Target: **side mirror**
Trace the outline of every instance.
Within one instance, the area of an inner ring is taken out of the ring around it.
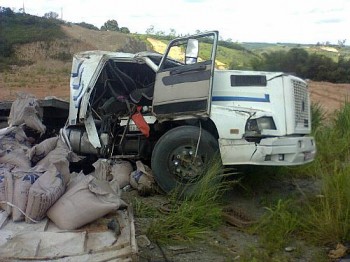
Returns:
[[[186,55],[185,60],[186,64],[193,64],[197,62],[199,49],[199,44],[197,39],[188,39],[186,50]]]

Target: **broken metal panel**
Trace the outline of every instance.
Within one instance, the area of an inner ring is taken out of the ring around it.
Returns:
[[[89,114],[89,115],[85,121],[84,122],[85,126],[88,136],[90,142],[94,147],[95,148],[101,148],[101,144],[96,127],[94,120],[91,114]]]
[[[73,58],[71,75],[70,84],[70,102],[69,121],[69,125],[74,125],[81,121],[85,119],[89,102],[90,95],[93,90],[98,77],[103,68],[106,61],[111,58],[115,59],[128,60],[132,60],[135,55],[133,54],[112,52],[100,51],[89,51],[76,54]]]

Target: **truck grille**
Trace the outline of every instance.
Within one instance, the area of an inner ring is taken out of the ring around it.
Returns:
[[[308,89],[308,85],[303,82],[296,80],[292,79],[292,83],[294,91],[295,111],[295,128],[305,128],[309,127],[309,108]]]

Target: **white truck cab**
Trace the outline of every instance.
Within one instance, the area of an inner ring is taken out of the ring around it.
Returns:
[[[311,125],[310,101],[307,83],[300,78],[282,73],[249,71],[221,70],[215,69],[215,58],[219,33],[214,31],[206,33],[172,40],[163,55],[147,52],[134,54],[98,51],[91,51],[79,53],[74,56],[70,84],[70,103],[69,120],[62,132],[73,150],[80,154],[95,154],[101,157],[129,158],[150,160],[155,178],[159,185],[166,193],[181,185],[189,187],[199,179],[206,162],[218,152],[223,165],[265,165],[284,166],[305,164],[314,160],[316,151],[314,138],[310,136]]]

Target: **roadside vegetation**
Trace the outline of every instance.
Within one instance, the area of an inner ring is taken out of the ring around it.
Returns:
[[[241,180],[236,176],[237,180],[227,180],[218,161],[212,163],[194,194],[189,197],[182,199],[178,198],[178,192],[174,192],[169,198],[168,212],[163,213],[153,207],[145,205],[139,202],[136,203],[136,215],[140,217],[151,217],[152,221],[147,231],[147,235],[153,241],[164,244],[202,239],[206,237],[208,232],[216,229],[225,223],[222,217],[225,204],[224,193],[229,189],[240,190],[249,196],[264,183],[269,183],[274,179],[282,180],[287,176],[294,179],[307,178],[320,184],[319,191],[313,192],[304,192],[300,188],[298,194],[286,195],[277,198],[262,200],[261,204],[265,206],[265,212],[255,224],[242,230],[250,234],[257,234],[259,241],[258,246],[247,247],[246,252],[241,255],[241,261],[290,261],[286,257],[285,248],[291,246],[295,257],[309,246],[323,247],[321,252],[313,254],[314,261],[327,261],[327,250],[334,248],[339,243],[347,244],[350,240],[350,166],[347,162],[350,158],[350,103],[346,102],[342,108],[327,118],[325,112],[321,106],[314,104],[312,110],[314,128],[313,133],[317,141],[318,153],[315,161],[305,166],[290,168],[264,168],[255,173],[245,174]]]
[[[167,205],[161,206],[158,211],[153,207],[142,204],[137,199],[134,203],[137,217],[150,217],[153,219],[147,231],[147,235],[153,241],[160,244],[166,244],[178,241],[188,241],[205,238],[210,231],[218,228],[223,223],[222,216],[222,211],[224,206],[224,202],[222,197],[226,191],[230,188],[235,181],[224,181],[227,175],[216,157],[208,165],[203,177],[194,189],[189,193],[185,194],[177,189],[169,195]]]
[[[309,54],[306,50],[299,48],[293,48],[288,51],[277,51],[269,53],[264,53],[261,58],[255,58],[252,62],[252,66],[254,70],[273,71],[279,71],[293,73],[305,79],[311,79],[315,81],[326,81],[336,83],[350,83],[350,60],[343,55],[339,55],[336,61],[329,57],[322,54],[314,53]]]
[[[350,239],[350,166],[348,162],[350,155],[350,102],[345,102],[342,108],[328,118],[325,117],[325,112],[320,105],[313,105],[312,113],[313,117],[313,134],[317,142],[317,156],[314,162],[308,165],[289,169],[283,168],[278,170],[283,174],[297,178],[301,176],[307,176],[312,180],[321,182],[320,190],[312,195],[306,194],[300,190],[301,197],[294,197],[280,198],[266,206],[266,213],[260,220],[258,224],[249,229],[250,233],[258,234],[260,238],[260,243],[264,251],[254,250],[247,251],[246,258],[255,259],[262,256],[271,259],[275,259],[281,256],[285,247],[298,245],[302,242],[331,249],[335,247],[337,243],[348,243]],[[322,258],[317,258],[321,261],[327,261],[325,253]]]
[[[17,45],[40,41],[48,42],[60,38],[66,37],[60,28],[61,21],[56,19],[48,19],[21,13],[15,13],[10,8],[0,7],[0,71],[8,68],[12,64],[19,65],[28,64],[28,62],[21,61],[14,57],[15,47]]]

